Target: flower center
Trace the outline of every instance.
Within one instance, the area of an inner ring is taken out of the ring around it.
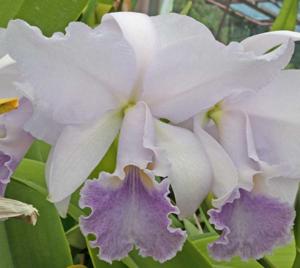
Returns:
[[[219,102],[210,109],[208,110],[206,114],[207,118],[213,120],[215,124],[218,124],[219,120],[220,121],[222,113],[222,110],[221,103]]]
[[[150,189],[154,187],[154,185],[151,179],[147,174],[137,167],[133,165],[128,165],[130,166],[125,167],[126,179],[129,179],[129,176],[133,181],[136,180],[140,180],[147,189]]]
[[[133,101],[130,101],[124,105],[121,110],[122,115],[125,116],[126,112],[131,108],[137,104]]]

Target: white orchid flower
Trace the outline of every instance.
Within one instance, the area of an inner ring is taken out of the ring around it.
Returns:
[[[7,55],[4,46],[4,36],[6,31],[0,28],[0,196],[3,196],[7,185],[10,180],[10,177],[17,166],[30,146],[33,140],[32,136],[23,130],[23,126],[25,122],[31,115],[32,110],[29,101],[16,92],[16,85],[13,83],[20,81],[20,75],[13,60]]]
[[[33,139],[31,135],[23,130],[24,123],[31,115],[32,109],[30,103],[17,92],[15,83],[20,81],[20,75],[16,68],[14,62],[7,54],[4,44],[4,37],[6,32],[4,29],[0,29],[0,220],[6,220],[10,218],[20,218],[33,225],[36,225],[38,213],[38,210],[31,205],[20,201],[2,197],[4,195],[5,189],[15,168],[21,160],[33,141]]]
[[[81,221],[81,228],[85,234],[92,233],[97,236],[92,245],[101,248],[101,258],[107,261],[124,258],[135,243],[143,256],[152,256],[161,262],[173,257],[181,247],[186,235],[180,230],[169,227],[168,213],[179,213],[167,197],[169,181],[173,189],[181,217],[191,215],[197,208],[211,187],[211,173],[203,148],[193,133],[188,130],[161,122],[161,117],[175,123],[184,121],[236,91],[240,92],[249,87],[258,90],[268,83],[287,63],[292,55],[294,43],[290,40],[266,55],[256,55],[252,52],[245,53],[243,45],[234,42],[228,47],[216,41],[207,28],[189,17],[173,14],[154,17],[149,17],[143,14],[122,12],[105,15],[100,26],[92,29],[82,23],[70,23],[65,35],[58,33],[49,38],[44,37],[39,29],[19,20],[10,22],[8,27],[7,44],[10,55],[16,62],[25,79],[33,87],[24,91],[34,104],[34,116],[24,127],[33,135],[54,145],[48,163],[47,181],[50,198],[65,213],[70,196],[86,179],[103,157],[120,131],[116,171],[112,174],[101,173],[99,180],[87,181],[81,192],[81,207],[91,207],[92,213]],[[43,122],[43,117],[50,121],[52,134],[50,138]],[[169,177],[160,183],[155,182],[154,176]]]
[[[254,258],[258,259],[264,255],[271,252],[274,247],[283,245],[290,241],[293,222],[295,215],[293,207],[300,179],[300,143],[299,139],[300,123],[300,72],[295,70],[287,70],[281,72],[273,81],[259,92],[251,91],[229,97],[220,102],[204,116],[200,115],[195,118],[195,131],[204,146],[211,161],[214,177],[214,181],[212,190],[217,199],[213,203],[216,208],[210,211],[210,220],[222,233],[221,237],[209,247],[212,254],[216,259],[227,260],[236,255],[244,259]]]

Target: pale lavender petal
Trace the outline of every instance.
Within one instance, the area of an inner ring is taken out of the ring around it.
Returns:
[[[80,223],[81,229],[85,235],[92,234],[96,235],[96,240],[91,242],[91,246],[101,248],[99,255],[100,258],[108,262],[122,259],[132,250],[134,245],[138,247],[141,256],[151,256],[158,261],[163,262],[175,256],[177,252],[181,249],[187,235],[181,230],[170,227],[170,221],[167,216],[171,213],[178,213],[178,209],[171,204],[167,197],[169,184],[165,181],[159,184],[155,184],[144,175],[141,176],[140,170],[136,167],[130,166],[123,182],[115,177],[110,177],[106,179],[91,180],[86,182],[81,192],[80,207],[88,207],[92,209],[91,215],[80,218]]]
[[[252,193],[241,189],[233,193],[230,199],[223,205],[221,209],[213,209],[208,212],[210,216],[210,222],[214,224],[217,230],[222,230],[222,234],[218,240],[209,245],[210,252],[215,259],[220,260],[228,260],[234,256],[239,256],[245,260],[252,258],[258,259],[272,251],[276,247],[288,243],[291,238],[291,230],[295,214],[294,209],[286,203],[281,202],[276,199],[259,194]]]
[[[14,170],[25,154],[32,143],[33,137],[29,134],[23,130],[23,126],[26,121],[31,115],[31,105],[28,100],[24,99],[20,99],[20,104],[19,108],[15,110],[0,116],[0,196],[4,194],[5,189]]]

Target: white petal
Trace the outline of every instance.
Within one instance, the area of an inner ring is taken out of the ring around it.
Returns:
[[[0,141],[0,150],[6,154],[10,155],[14,158],[15,164],[19,163],[30,146],[32,144],[33,138],[30,134],[26,133],[23,129],[24,124],[28,119],[31,115],[32,111],[31,105],[29,101],[21,98],[19,108],[8,113],[4,114],[0,116],[0,125],[2,129],[3,127],[5,134],[1,134]]]
[[[254,191],[266,194],[278,198],[283,201],[293,204],[298,187],[300,176],[299,162],[300,146],[299,140],[300,130],[300,109],[299,102],[300,98],[299,83],[300,71],[287,70],[281,72],[277,78],[265,88],[257,93],[247,94],[240,96],[234,101],[227,101],[223,102],[222,107],[226,110],[225,114],[238,114],[247,113],[247,119],[246,130],[247,142],[238,142],[248,147],[248,156],[255,161],[259,171],[254,177]],[[236,116],[230,120],[238,125],[239,121]],[[234,138],[235,142],[239,140]],[[223,122],[224,126],[227,123]]]
[[[145,131],[144,135],[143,140],[144,147],[149,149],[153,152],[154,156],[153,155],[154,160],[152,164],[152,169],[153,173],[157,176],[165,177],[169,174],[170,168],[170,163],[168,159],[166,154],[163,149],[159,147],[157,141],[155,125],[155,121],[147,105],[146,109],[145,126]]]
[[[130,165],[134,165],[143,170],[148,169],[148,164],[152,165],[151,169],[156,176],[165,176],[169,170],[169,165],[162,151],[156,145],[156,136],[154,124],[152,116],[148,108],[145,103],[140,102],[127,110],[122,125],[119,140],[117,163],[117,170],[114,175],[123,178],[124,174],[123,171],[126,166]]]
[[[180,217],[186,217],[192,215],[209,192],[212,184],[212,178],[211,169],[203,147],[194,134],[188,130],[156,121],[157,136],[158,146],[164,150],[171,165],[171,171],[168,177],[175,194],[176,204],[180,210]]]
[[[128,165],[135,165],[141,169],[145,169],[149,163],[151,163],[153,159],[153,152],[147,148],[145,148],[143,143],[144,139],[145,127],[146,109],[146,105],[143,103],[138,103],[138,104],[128,109],[123,120],[119,140],[117,162],[117,166],[123,170],[124,167]]]
[[[7,44],[10,54],[17,62],[18,66],[28,82],[33,86],[36,101],[35,105],[44,110],[56,121],[62,123],[85,123],[96,119],[109,109],[115,108],[128,94],[131,90],[136,77],[136,65],[133,51],[125,40],[113,33],[102,34],[81,23],[72,23],[66,30],[66,35],[54,35],[50,38],[44,37],[38,28],[32,27],[20,20],[9,22],[7,33]]]
[[[144,84],[144,89],[142,97],[148,103],[159,101],[163,101],[178,94],[192,86],[199,81],[199,68],[207,58],[207,55],[223,45],[215,40],[212,34],[204,25],[190,17],[176,14],[169,14],[151,17],[156,33],[159,50],[157,52],[146,73]],[[202,77],[200,80],[206,79]],[[177,81],[171,82],[175,79]]]
[[[268,180],[268,185],[267,183],[265,193],[270,195],[276,197],[284,202],[288,202],[292,207],[294,205],[296,196],[299,188],[299,180],[292,179],[284,177],[275,177],[273,178]]]
[[[219,58],[220,50],[223,46],[214,40],[212,36],[205,31],[203,36],[199,37],[199,36],[188,38],[172,44],[159,50],[151,62],[145,76],[143,92],[142,98],[150,105],[157,110],[156,106],[161,105],[175,98],[207,80],[213,79],[216,76],[210,71],[212,66],[216,67],[216,62],[220,62]],[[212,58],[213,53],[217,54]]]
[[[52,145],[55,143],[62,130],[63,125],[57,122],[51,117],[50,118],[46,111],[36,106],[32,106],[32,115],[26,121],[24,125],[24,130],[30,133],[34,137],[38,139],[42,140]],[[29,83],[20,82],[15,83],[16,85],[17,93],[26,92],[26,97],[32,104],[35,103],[34,98],[33,89]],[[51,131],[48,130],[51,129]]]
[[[0,28],[0,57],[1,59],[4,55],[5,57],[6,52],[5,45],[5,36],[6,30],[4,28]]]
[[[294,47],[294,42],[289,40],[278,48],[271,52],[264,55],[257,56],[253,53],[246,52],[241,44],[234,43],[226,47],[207,36],[203,36],[202,38],[194,37],[175,44],[159,51],[153,60],[145,77],[144,89],[145,93],[143,97],[149,105],[153,114],[158,117],[168,119],[175,123],[183,121],[198,113],[202,110],[210,107],[224,98],[234,93],[246,90],[258,90],[269,83],[286,65],[290,59],[292,55]]]
[[[70,202],[71,196],[69,196],[67,197],[61,201],[54,203],[55,206],[59,214],[62,218],[65,218],[67,215],[68,210]]]
[[[281,166],[271,166],[265,163],[261,162],[262,173],[255,175],[254,179],[255,185],[254,191],[256,192],[265,194],[279,199],[283,202],[287,202],[293,206],[295,201],[296,196],[298,191],[299,182],[300,178],[299,174],[291,174],[292,172],[289,167]]]
[[[137,65],[141,72],[144,72],[145,68],[148,63],[152,58],[156,50],[156,33],[152,22],[149,16],[145,14],[140,13],[128,12],[118,12],[116,13],[111,13],[107,14],[103,17],[101,25],[96,30],[107,32],[115,32],[123,35],[130,44],[134,50],[136,55]]]
[[[200,36],[203,38],[209,38],[214,39],[212,34],[209,29],[198,21],[188,16],[181,15],[174,13],[169,14],[150,17],[154,27],[157,34],[158,46],[161,48],[165,47],[177,42],[180,42],[185,39],[191,38],[196,36]]]
[[[17,67],[13,60],[7,55],[0,59],[0,97],[2,98],[19,97],[20,95],[16,90],[15,82],[19,81],[21,76],[20,75],[17,69]]]
[[[300,39],[300,33],[295,32],[291,31],[274,31],[272,32],[268,32],[256,35],[254,35],[243,40],[241,43],[245,49],[245,51],[249,51],[253,52],[257,55],[262,55],[264,54],[271,49],[286,42],[290,39],[294,41],[299,41]]]
[[[258,171],[258,167],[256,166],[256,162],[252,160],[249,156],[248,144],[248,140],[249,136],[247,132],[247,116],[241,112],[237,111],[223,111],[220,119],[217,125],[218,131],[219,141],[222,145],[225,150],[230,157],[237,168],[239,172],[239,185],[247,190],[251,190],[253,186],[253,177]]]
[[[226,200],[233,190],[238,187],[238,181],[239,179],[237,170],[234,164],[229,156],[218,142],[211,136],[200,126],[201,119],[198,115],[194,120],[194,131],[201,142],[205,150],[210,162],[211,168],[212,166],[213,180],[212,191],[217,198],[216,200],[213,200],[213,206],[218,207],[223,204],[224,200]]]
[[[56,202],[61,201],[74,192],[84,181],[104,156],[106,152],[118,133],[121,123],[121,117],[119,112],[114,111],[106,114],[99,120],[91,124],[68,126],[64,128],[56,144],[53,149],[52,155],[49,159],[47,165],[49,165],[47,177],[47,182],[51,201]]]
[[[44,111],[36,107],[34,107],[33,114],[25,124],[24,126],[24,130],[28,132],[33,136],[38,139],[42,140],[52,145],[54,145],[59,137],[61,133],[64,126],[64,125],[54,121],[53,118],[49,118],[49,115]]]
[[[296,70],[281,71],[280,76],[272,83],[261,91],[246,98],[242,101],[235,105],[234,109],[238,109],[242,110],[248,114],[250,123],[253,130],[254,142],[259,159],[271,164],[280,164],[284,163],[300,167],[300,141],[299,137],[300,133],[300,92],[299,88],[300,80],[300,71]]]

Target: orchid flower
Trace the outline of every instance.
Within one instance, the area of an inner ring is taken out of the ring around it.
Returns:
[[[5,50],[3,48],[3,36],[6,31],[0,31],[0,46],[2,50],[0,48],[0,102],[0,196],[3,196],[7,184],[10,180],[10,177],[17,166],[30,146],[33,140],[32,136],[23,130],[23,126],[25,122],[31,115],[32,110],[31,105],[27,99],[23,98],[17,93],[15,84],[14,83],[20,80],[20,75],[17,70],[13,60],[9,56],[5,54]],[[21,97],[20,101],[17,100]]]
[[[12,199],[4,198],[0,196],[0,220],[5,220],[9,218],[23,218],[29,223],[35,225],[37,221],[38,211],[31,205]],[[14,158],[9,158],[9,155],[5,155],[2,151],[0,157],[1,161],[0,173],[1,173],[0,183],[0,187],[1,195],[5,194],[4,193],[5,187],[9,179],[12,172],[13,168],[16,164],[21,158],[20,154],[17,153],[21,151],[19,147],[19,150],[13,150],[15,154],[14,153]],[[0,100],[0,122],[7,122],[3,117],[3,114],[11,111],[18,108],[19,103],[17,98],[5,98]],[[1,132],[3,133],[2,136],[5,135],[7,130],[8,124],[2,126]],[[1,141],[0,145],[1,151],[6,146],[3,146],[3,141],[4,137],[1,137]],[[5,149],[3,150],[7,151],[11,151],[12,143],[12,139],[9,144],[9,150]],[[16,153],[18,155],[18,159],[15,157]],[[21,136],[16,132],[17,133],[16,137]],[[14,123],[19,121],[13,120]],[[23,154],[24,150],[20,153]],[[11,136],[8,137],[11,139]],[[8,122],[10,121],[8,118]],[[14,117],[9,117],[10,118]]]
[[[16,200],[1,197],[4,193],[6,186],[13,171],[19,161],[20,161],[30,145],[32,140],[31,136],[23,131],[21,127],[24,122],[24,118],[28,117],[28,113],[23,111],[27,105],[26,101],[22,99],[20,104],[18,98],[12,96],[16,93],[13,82],[16,82],[17,72],[13,65],[13,61],[7,57],[3,57],[0,61],[0,86],[1,96],[5,96],[7,98],[0,98],[0,220],[5,220],[9,218],[23,218],[28,222],[35,225],[37,220],[38,212],[33,206]],[[21,110],[13,111],[20,108]]]
[[[220,238],[209,246],[211,254],[218,260],[227,260],[237,255],[244,259],[255,258],[257,259],[270,252],[274,247],[283,245],[290,241],[295,212],[293,206],[298,187],[300,176],[299,170],[300,148],[299,138],[300,120],[299,113],[300,109],[299,72],[294,70],[281,71],[267,86],[257,92],[251,90],[238,94],[234,94],[217,103],[214,107],[194,118],[194,130],[204,146],[211,163],[214,178],[212,190],[216,198],[212,203],[216,208],[209,211],[211,221],[217,229],[222,231]],[[278,42],[286,42],[290,37],[299,41],[299,34],[286,32],[279,33],[257,36],[248,40],[255,48],[255,42],[267,37],[271,39],[271,47]],[[267,50],[268,40],[265,39],[265,50],[256,51],[262,53]]]
[[[20,20],[10,21],[6,40],[10,56],[15,60],[24,78],[32,87],[23,90],[34,106],[33,116],[24,127],[34,136],[54,145],[48,160],[46,176],[50,200],[55,202],[62,215],[66,213],[70,196],[87,178],[103,157],[119,133],[119,140],[116,171],[112,174],[102,172],[97,180],[87,181],[81,192],[80,206],[92,208],[91,215],[81,218],[80,226],[84,234],[93,233],[96,237],[91,246],[101,247],[101,258],[109,262],[125,257],[135,244],[142,256],[151,256],[162,262],[173,257],[183,244],[185,233],[169,226],[168,214],[179,213],[181,218],[193,214],[211,187],[211,170],[200,142],[191,131],[160,121],[165,118],[173,123],[182,122],[234,92],[251,87],[257,90],[266,85],[288,62],[292,54],[294,43],[290,41],[264,56],[244,51],[244,47],[237,43],[227,46],[217,42],[207,28],[191,18],[174,14],[151,17],[143,14],[122,12],[105,15],[100,26],[92,29],[81,23],[71,23],[66,30],[66,34],[57,33],[48,39],[37,29]],[[174,192],[178,209],[171,204],[168,194],[169,182]],[[51,124],[51,138],[46,128],[42,119],[47,119]],[[156,182],[155,177],[168,177],[160,183]],[[249,77],[241,77],[248,70]]]

